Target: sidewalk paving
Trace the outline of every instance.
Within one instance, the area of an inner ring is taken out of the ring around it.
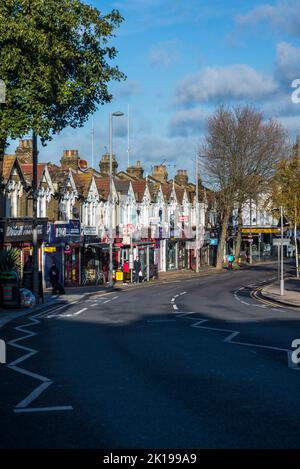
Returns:
[[[285,279],[285,293],[282,297],[280,294],[280,285],[278,282],[268,285],[261,290],[261,294],[265,297],[271,300],[287,305],[293,306],[300,307],[300,280],[294,277],[290,277]]]

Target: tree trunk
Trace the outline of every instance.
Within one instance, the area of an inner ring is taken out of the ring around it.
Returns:
[[[0,217],[3,217],[4,215],[4,196],[2,183],[3,177],[3,167],[4,157],[6,145],[6,139],[1,139],[0,137]]]
[[[242,204],[239,204],[238,211],[237,220],[238,218],[237,233],[236,243],[235,254],[235,261],[234,263],[237,267],[239,264],[240,253],[241,247],[242,235],[241,230],[243,222],[242,217]]]
[[[220,270],[223,268],[223,256],[224,248],[226,240],[228,225],[230,215],[230,211],[229,208],[226,208],[223,216],[221,234],[217,259],[217,263],[216,268]]]
[[[296,270],[296,275],[298,279],[299,277],[299,269],[298,252],[297,234],[297,212],[296,203],[295,206],[295,216],[294,233],[295,251]]]

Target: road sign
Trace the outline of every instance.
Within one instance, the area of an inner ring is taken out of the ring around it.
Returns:
[[[189,218],[187,215],[181,215],[183,216],[179,216],[179,221],[182,222],[188,222]]]
[[[133,233],[133,232],[135,229],[134,225],[130,224],[128,224],[124,226],[123,229],[123,234],[129,234]]]
[[[281,246],[281,238],[273,238],[273,246]],[[285,246],[289,246],[290,244],[290,239],[288,238],[283,238],[283,245]]]

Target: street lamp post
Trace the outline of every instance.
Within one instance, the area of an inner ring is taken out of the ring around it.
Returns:
[[[280,210],[280,214],[281,238],[281,256],[280,275],[280,295],[283,296],[284,294],[284,279],[283,272],[284,274],[283,267],[283,225],[283,208],[281,205]]]
[[[37,140],[37,135],[33,131],[32,138],[32,154],[33,176],[32,182],[33,202],[33,226],[32,230],[33,242],[33,271],[32,275],[33,287],[33,293],[36,299],[37,304],[39,301],[39,282],[38,259],[38,252],[37,229],[37,168],[38,159]]]
[[[113,131],[112,127],[113,121],[113,117],[120,117],[125,114],[121,112],[114,112],[109,114],[109,153],[110,157],[109,162],[109,286],[113,287],[113,219],[112,221],[113,213],[113,207],[112,186],[112,158],[113,160],[112,147]]]
[[[198,180],[199,176],[198,163],[198,156],[196,156],[196,215],[195,219],[196,223],[196,272],[199,273],[199,187]]]

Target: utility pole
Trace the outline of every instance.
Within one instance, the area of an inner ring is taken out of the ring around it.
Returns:
[[[295,217],[294,226],[294,233],[295,251],[296,270],[296,277],[299,278],[299,265],[298,252],[297,233],[297,196],[295,196],[295,202],[294,219]]]
[[[250,198],[250,236],[249,247],[250,265],[251,265],[253,261],[252,256],[252,246],[253,242],[252,233],[252,198]]]
[[[198,181],[199,177],[198,164],[198,155],[196,155],[196,214],[195,218],[196,224],[196,271],[198,274],[199,270],[199,186]]]
[[[112,287],[113,285],[113,222],[112,218],[113,214],[113,208],[112,185],[112,113],[110,113],[109,118],[109,151],[110,155],[109,166],[109,286]]]
[[[281,225],[281,259],[280,278],[280,295],[283,296],[284,294],[284,278],[283,273],[284,275],[283,268],[283,253],[284,255],[283,248],[283,208],[281,205],[280,209]]]
[[[33,205],[33,220],[32,233],[33,237],[32,241],[33,249],[33,269],[32,273],[33,289],[33,293],[36,299],[37,304],[39,301],[39,282],[38,259],[38,251],[37,228],[38,223],[37,216],[37,166],[38,162],[37,139],[37,135],[33,131],[32,138],[32,153],[33,176],[32,183]]]
[[[113,154],[112,144],[113,132],[112,126],[113,122],[113,117],[120,117],[124,115],[122,112],[114,112],[109,114],[109,157],[110,155],[109,162],[109,284],[112,288],[113,284],[113,218],[113,199],[112,195],[113,181],[113,170],[112,166]]]

